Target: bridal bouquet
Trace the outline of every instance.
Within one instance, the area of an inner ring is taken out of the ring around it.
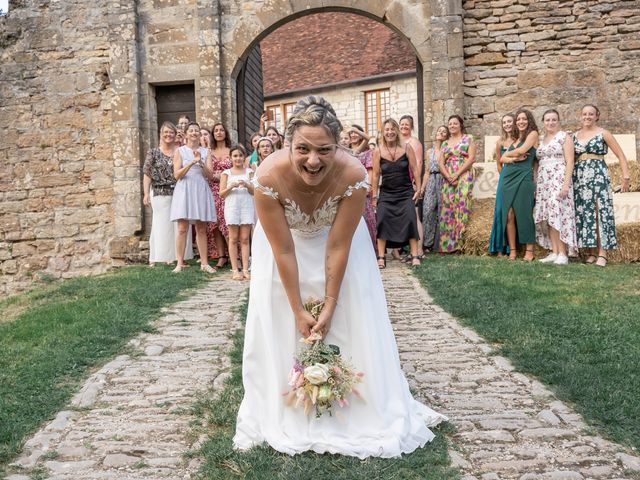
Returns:
[[[321,335],[313,332],[308,338],[300,340],[304,345],[298,352],[288,378],[288,385],[292,388],[284,393],[287,403],[296,407],[303,406],[306,415],[314,406],[317,418],[325,412],[332,414],[331,407],[336,402],[341,408],[349,404],[348,398],[352,393],[363,400],[362,396],[355,386],[362,381],[363,373],[358,371],[346,360],[340,354],[339,346],[323,343]],[[303,307],[317,319],[325,303],[310,298]]]

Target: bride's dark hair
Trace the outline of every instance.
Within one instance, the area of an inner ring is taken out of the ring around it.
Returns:
[[[338,120],[334,109],[325,98],[317,96],[307,96],[297,102],[291,115],[288,120],[285,132],[285,137],[288,142],[291,142],[295,131],[301,127],[306,126],[323,126],[333,139],[336,144],[338,144],[340,134],[343,129],[341,122]]]

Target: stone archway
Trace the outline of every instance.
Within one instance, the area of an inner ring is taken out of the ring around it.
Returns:
[[[433,125],[444,121],[447,116],[453,113],[462,113],[464,100],[463,83],[464,70],[462,24],[462,0],[431,0],[417,1],[379,0],[316,0],[293,2],[286,0],[271,0],[260,5],[244,0],[230,11],[238,14],[218,11],[215,21],[219,26],[217,43],[222,47],[216,52],[217,74],[208,84],[217,86],[209,99],[201,99],[202,110],[199,114],[201,118],[223,118],[231,130],[237,130],[235,79],[242,63],[254,45],[283,24],[305,15],[326,11],[341,11],[354,13],[373,18],[399,33],[412,45],[422,69],[417,76],[422,76],[423,84],[422,90],[424,127],[423,134],[426,141],[430,142]]]

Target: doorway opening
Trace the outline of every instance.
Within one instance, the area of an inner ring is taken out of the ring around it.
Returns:
[[[297,100],[311,94],[325,97],[332,105],[343,125],[359,124],[370,137],[375,137],[383,121],[390,116],[398,120],[403,115],[411,115],[414,120],[414,134],[423,141],[424,123],[423,68],[412,45],[404,35],[376,19],[353,10],[324,10],[285,18],[257,37],[239,60],[234,71],[239,142],[247,144],[252,133],[258,131],[260,118],[263,111],[267,113],[269,126],[274,126],[282,133]]]

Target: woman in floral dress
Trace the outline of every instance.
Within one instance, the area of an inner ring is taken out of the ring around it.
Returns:
[[[422,182],[422,190],[421,194],[423,197],[422,223],[423,229],[423,249],[433,251],[438,250],[439,242],[439,234],[438,230],[441,205],[443,182],[443,178],[440,172],[439,167],[438,160],[443,142],[449,138],[449,131],[446,125],[441,125],[437,129],[433,147],[430,148],[427,153],[427,163]]]
[[[464,234],[471,210],[471,195],[474,179],[471,167],[475,161],[476,145],[472,136],[464,133],[464,123],[462,118],[456,114],[448,118],[449,139],[443,143],[439,160],[439,169],[444,179],[439,227],[440,234],[439,251],[445,253],[449,253],[463,250]]]
[[[367,136],[359,125],[354,124],[349,130],[350,147],[354,154],[360,161],[367,171],[369,182],[371,185],[373,166],[373,151],[369,148]],[[377,248],[376,237],[376,219],[375,212],[372,206],[372,195],[370,187],[365,202],[365,208],[363,214],[372,242],[375,252]]]
[[[611,133],[597,126],[600,115],[599,109],[593,105],[585,105],[581,112],[581,127],[573,137],[576,161],[573,177],[578,247],[588,249],[588,256],[586,263],[604,267],[607,263],[607,250],[616,248],[617,244],[613,204],[613,196],[607,166],[604,159],[609,147],[619,160],[623,176],[621,187],[621,192],[628,192],[630,187],[630,176],[626,156]]]
[[[209,165],[213,173],[213,177],[209,182],[218,216],[217,222],[210,223],[207,230],[208,248],[210,257],[218,260],[216,266],[218,268],[224,266],[227,262],[228,258],[227,249],[228,229],[224,217],[224,199],[219,195],[220,185],[220,180],[222,172],[232,167],[232,163],[229,155],[231,144],[229,136],[225,127],[222,123],[216,123],[212,129],[214,141],[212,148],[209,155]]]
[[[548,256],[539,261],[563,265],[568,263],[568,255],[575,255],[577,246],[573,195],[572,176],[574,161],[574,151],[572,138],[565,132],[560,130],[559,113],[552,108],[543,114],[543,121],[545,129],[545,134],[541,139],[536,153],[538,162],[536,189],[536,201],[534,209],[534,218],[536,230],[536,239],[539,245],[551,251]]]

